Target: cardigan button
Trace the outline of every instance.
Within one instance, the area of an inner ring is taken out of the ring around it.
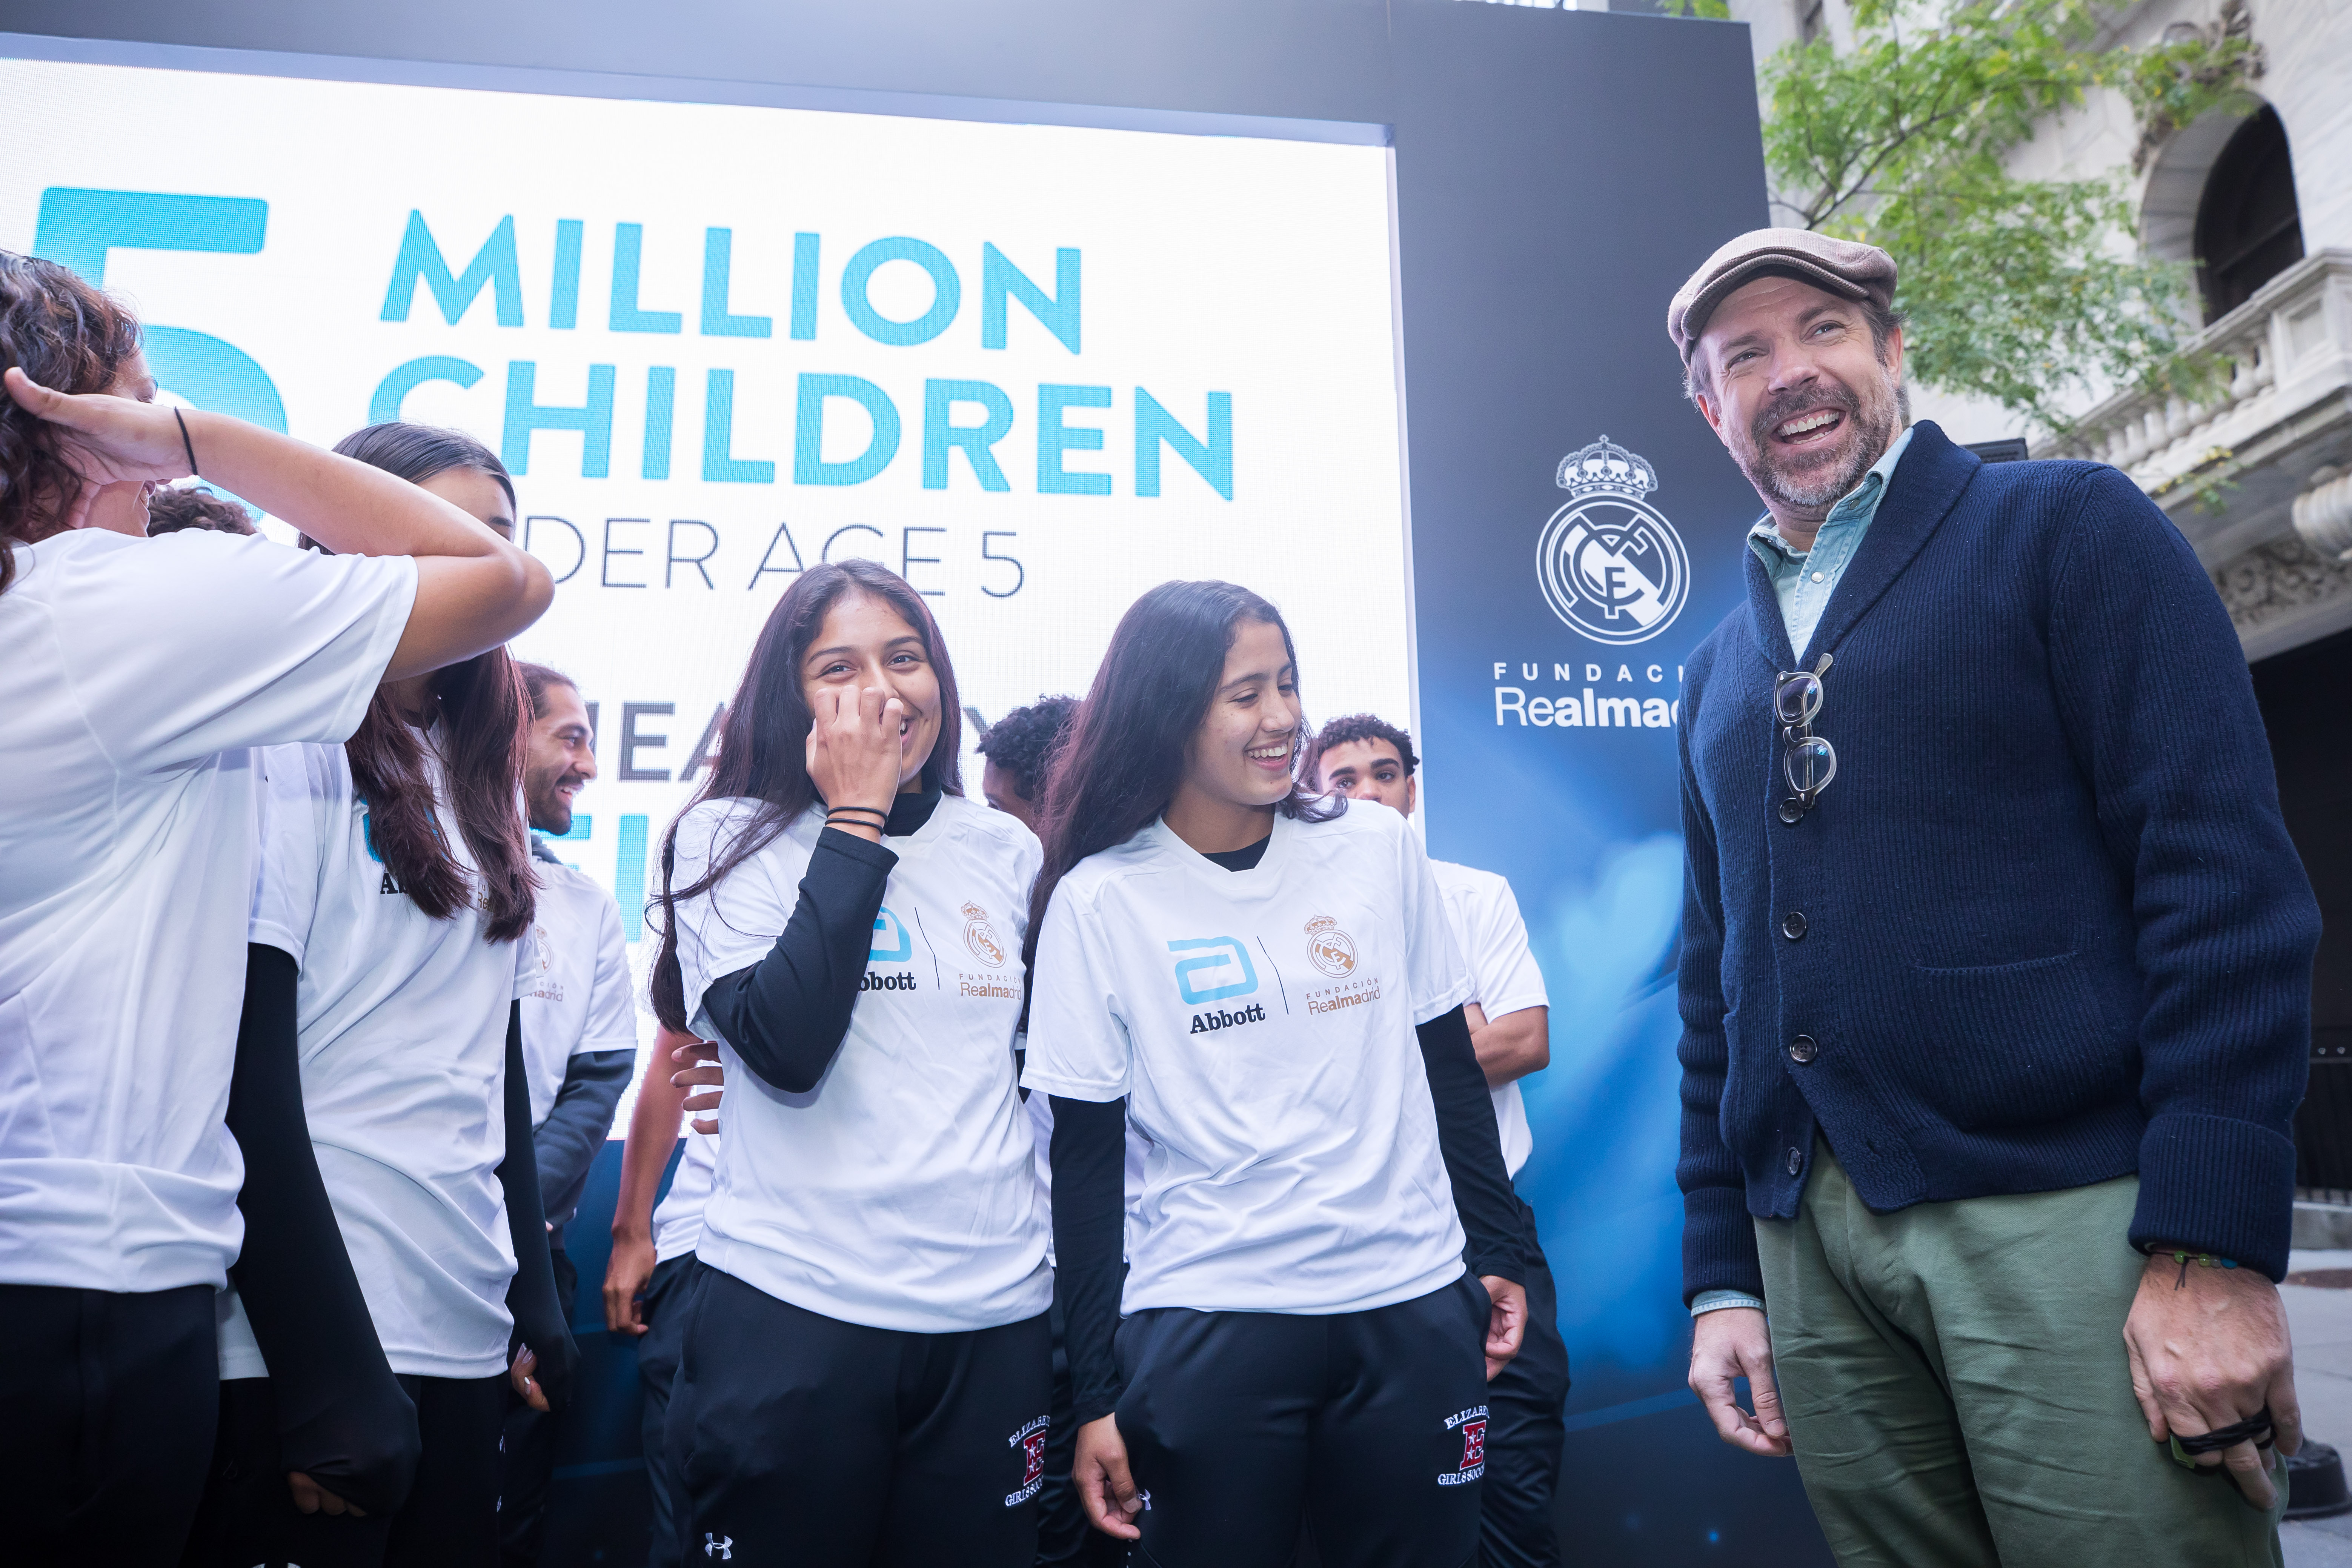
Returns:
[[[1818,1043],[1813,1037],[1801,1033],[1793,1038],[1788,1048],[1790,1058],[1801,1065],[1811,1063],[1817,1057],[1819,1050]]]
[[[1782,800],[1778,808],[1779,818],[1784,825],[1794,826],[1803,817],[1804,810],[1794,798]]]
[[[1799,1149],[1792,1147],[1787,1151],[1786,1166],[1789,1174],[1793,1177],[1799,1174],[1802,1166],[1802,1155]]]
[[[1807,919],[1801,911],[1791,911],[1785,916],[1780,928],[1785,938],[1792,942],[1800,940],[1806,934],[1808,928]]]

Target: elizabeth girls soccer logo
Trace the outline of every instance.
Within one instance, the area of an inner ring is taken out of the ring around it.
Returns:
[[[1682,542],[1668,521],[1643,499],[1659,485],[1651,464],[1603,437],[1561,460],[1556,483],[1570,492],[1570,500],[1550,517],[1541,532],[1538,551],[1538,579],[1548,603],[1563,622],[1595,641],[1619,645],[1642,642],[1664,631],[1683,608],[1689,593],[1689,563]]]

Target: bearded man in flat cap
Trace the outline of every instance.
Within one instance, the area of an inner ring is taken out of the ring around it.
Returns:
[[[1676,293],[1667,319],[1691,396],[1764,502],[1744,554],[1748,597],[1689,658],[1681,742],[1687,869],[1680,984],[1685,1299],[1696,1317],[1690,1381],[1727,1443],[1796,1461],[1842,1563],[1935,1568],[2276,1563],[2285,1467],[2301,1439],[2287,1330],[2274,1284],[2287,1268],[2294,1160],[2291,1123],[2305,1081],[2317,909],[2280,816],[2270,755],[2239,641],[2204,573],[2164,514],[2114,468],[2083,462],[1981,463],[1930,423],[1908,423],[1894,261],[1882,250],[1797,230],[1759,230],[1727,243]]]

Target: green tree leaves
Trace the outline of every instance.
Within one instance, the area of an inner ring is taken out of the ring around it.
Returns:
[[[2106,45],[2098,30],[2107,10],[2082,0],[1948,0],[1943,5],[1855,0],[1853,47],[1840,54],[1826,40],[1780,50],[1764,68],[1765,147],[1780,221],[1879,245],[1897,259],[1910,373],[1922,384],[1987,396],[2054,431],[2066,427],[2065,405],[2109,388],[2201,380],[2203,368],[2180,362],[2189,285],[2187,268],[2140,255],[2121,172],[2076,180],[2031,180],[2012,174],[2005,162],[2052,115],[2080,106],[2091,89],[2122,90],[2157,137],[2239,94],[2259,58],[2240,29],[2136,49]]]

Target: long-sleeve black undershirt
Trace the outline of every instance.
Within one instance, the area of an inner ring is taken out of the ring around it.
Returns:
[[[237,1204],[247,1224],[242,1252],[230,1270],[269,1373],[283,1468],[302,1473],[372,1515],[391,1514],[407,1495],[421,1450],[415,1407],[388,1366],[318,1166],[302,1101],[297,1019],[298,965],[291,955],[273,946],[251,945],[226,1121],[242,1153],[246,1173]]]
[[[712,982],[703,995],[701,1008],[751,1072],[784,1093],[808,1093],[821,1081],[845,1039],[872,947],[874,928],[896,853],[856,836],[829,827],[820,833],[786,927],[764,959]],[[895,797],[884,837],[909,836],[926,824],[940,803],[940,792],[936,786]]]
[[[606,1142],[619,1098],[635,1073],[635,1053],[632,1048],[575,1054],[568,1058],[565,1075],[547,1116],[534,1131],[534,1147],[543,1210],[550,1226],[551,1246],[562,1248],[563,1227],[575,1214],[595,1156]]]
[[[1063,1309],[1076,1425],[1098,1418],[1114,1408],[1121,1385],[1113,1348],[1124,1269],[1122,1259],[1126,1101],[1089,1102],[1054,1096],[1051,1157],[1057,1302]],[[1465,1260],[1473,1274],[1524,1282],[1525,1269],[1519,1208],[1501,1153],[1491,1094],[1475,1056],[1464,1012],[1458,1007],[1415,1028],[1435,1111],[1440,1149],[1466,1237]],[[1270,837],[1249,847],[1204,857],[1230,871],[1250,870],[1261,860]]]
[[[568,1402],[578,1353],[567,1323],[567,1310],[556,1289],[536,1163],[528,1079],[522,1053],[519,1002],[510,1003],[505,1053],[504,1118],[506,1151],[497,1173],[502,1188],[518,1268],[506,1294],[517,1343],[530,1347],[539,1363],[533,1374],[552,1409],[562,1410]]]

